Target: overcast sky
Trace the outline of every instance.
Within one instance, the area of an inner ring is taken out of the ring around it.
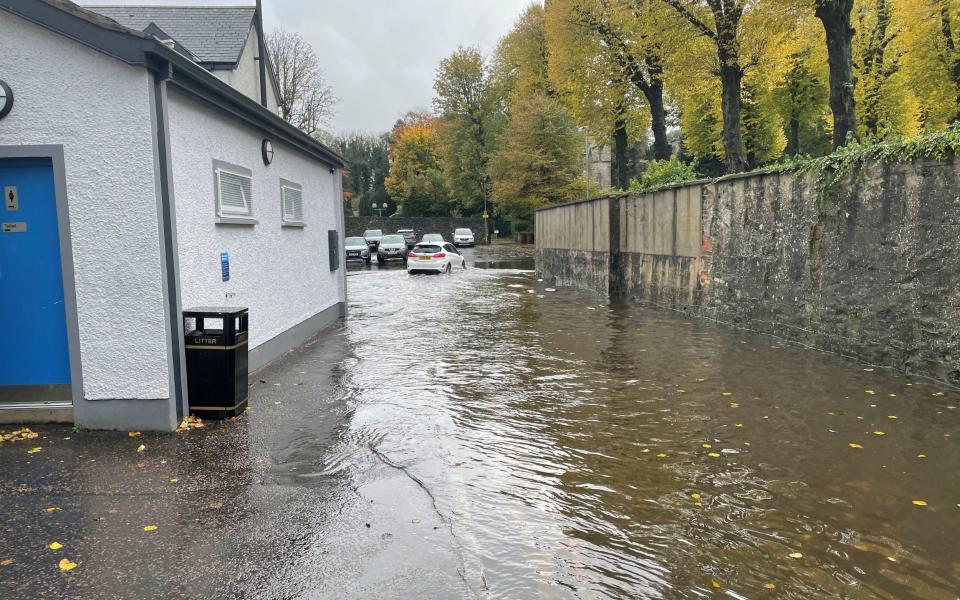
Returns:
[[[531,0],[263,0],[265,27],[269,32],[276,26],[299,32],[315,47],[331,85],[340,99],[334,124],[335,132],[360,131],[379,132],[388,130],[403,113],[416,108],[429,108],[432,97],[432,83],[437,64],[460,45],[476,45],[489,54]],[[159,4],[232,5],[254,4],[243,0],[81,0],[81,4],[155,5]]]

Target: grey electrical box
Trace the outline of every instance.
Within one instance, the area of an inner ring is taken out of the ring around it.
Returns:
[[[5,206],[7,211],[15,211],[19,210],[19,200],[17,188],[13,186],[4,187],[4,194]]]

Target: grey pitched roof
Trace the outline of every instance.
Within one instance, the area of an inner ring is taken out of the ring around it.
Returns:
[[[164,31],[196,57],[202,63],[234,63],[238,61],[253,23],[255,6],[107,6],[91,5],[84,8],[107,17],[128,28],[142,31],[152,24]]]

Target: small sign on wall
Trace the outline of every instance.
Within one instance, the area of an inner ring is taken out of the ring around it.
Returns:
[[[230,279],[230,273],[229,254],[226,252],[222,252],[220,255],[221,271],[222,281],[227,283]]]
[[[2,224],[2,233],[27,233],[27,222],[6,222]]]
[[[19,211],[19,200],[17,188],[13,186],[4,187],[4,192],[5,206],[7,211]]]

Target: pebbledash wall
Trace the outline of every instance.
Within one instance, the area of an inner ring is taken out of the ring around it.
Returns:
[[[546,279],[678,310],[700,317],[789,339],[812,347],[960,385],[960,159],[943,162],[928,160],[894,164],[871,164],[826,195],[815,192],[815,176],[784,173],[737,176],[639,195],[599,199],[540,210],[537,215],[538,270]],[[596,216],[591,227],[583,223],[591,208]],[[603,226],[619,231],[604,239]],[[592,245],[583,240],[601,240]]]
[[[440,233],[448,240],[456,228],[468,228],[472,230],[478,244],[488,243],[484,238],[485,225],[483,219],[469,218],[441,217],[364,217],[346,216],[346,236],[361,236],[365,230],[379,229],[387,234],[394,233],[401,229],[413,229],[419,236],[429,233]]]
[[[254,370],[278,356],[269,343],[299,325],[311,336],[327,322],[344,315],[346,288],[342,270],[329,270],[328,230],[343,231],[343,213],[338,199],[338,171],[320,165],[280,141],[274,142],[275,158],[268,168],[261,159],[259,133],[198,100],[174,89],[168,95],[172,171],[177,203],[177,229],[182,301],[183,307],[219,305],[242,306],[250,308],[250,365]],[[253,224],[225,224],[216,222],[213,158],[252,171]],[[305,227],[282,225],[280,179],[302,185]],[[227,252],[230,259],[230,282],[222,282],[219,266],[220,252]],[[277,340],[276,346],[284,351],[294,344],[284,344]]]

